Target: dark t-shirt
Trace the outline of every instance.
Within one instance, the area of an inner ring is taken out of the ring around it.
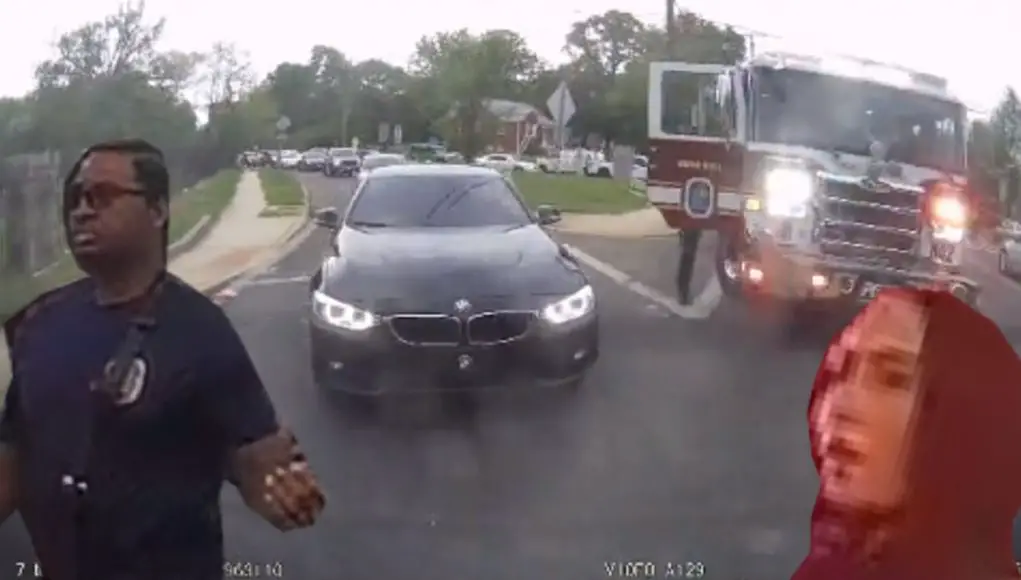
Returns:
[[[221,579],[223,549],[219,497],[230,451],[278,430],[273,406],[237,333],[221,310],[197,291],[171,276],[149,310],[155,323],[145,334],[119,390],[113,394],[96,388],[123,341],[134,319],[125,311],[96,304],[91,281],[83,281],[61,290],[22,322],[11,347],[13,377],[0,426],[0,440],[16,444],[20,453],[21,490],[20,509],[39,558],[50,576],[83,580]]]

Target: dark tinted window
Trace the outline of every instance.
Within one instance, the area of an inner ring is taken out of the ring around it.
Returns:
[[[451,175],[421,175],[417,176],[396,176],[370,177],[363,186],[348,216],[348,223],[355,226],[376,227],[465,227],[499,225],[522,225],[532,221],[529,214],[507,182],[498,176],[482,175],[461,176]]]

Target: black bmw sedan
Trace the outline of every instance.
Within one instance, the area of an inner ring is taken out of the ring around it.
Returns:
[[[494,170],[476,167],[440,165],[399,165],[376,169],[360,184],[344,215],[332,208],[318,211],[316,224],[331,230],[333,251],[311,279],[311,363],[316,382],[325,389],[369,396],[405,390],[471,389],[494,386],[544,385],[577,387],[598,356],[598,320],[594,292],[582,270],[567,250],[552,239],[541,226],[559,221],[559,212],[550,206],[531,213],[511,183]]]

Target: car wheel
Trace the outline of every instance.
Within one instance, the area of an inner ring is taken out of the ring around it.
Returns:
[[[998,269],[1001,274],[1005,276],[1010,276],[1011,274],[1007,257],[1006,252],[1000,251],[998,255]]]
[[[610,170],[607,168],[600,168],[595,176],[603,178],[608,178],[612,177],[611,174]]]

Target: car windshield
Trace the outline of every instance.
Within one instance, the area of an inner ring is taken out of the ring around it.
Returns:
[[[356,150],[349,148],[337,148],[329,150],[329,155],[333,157],[356,157]]]
[[[824,149],[839,153],[868,155],[871,142],[880,141],[888,149],[887,160],[962,174],[965,169],[965,110],[962,104],[915,92],[857,79],[788,69],[761,68],[756,71],[759,80],[755,103],[755,140]]]
[[[363,169],[373,169],[387,166],[403,164],[404,162],[404,158],[396,155],[377,155],[375,156],[368,156],[363,159],[362,166]]]
[[[531,222],[530,214],[508,182],[496,175],[395,175],[370,177],[360,191],[346,221],[355,227],[453,227],[520,226]]]

